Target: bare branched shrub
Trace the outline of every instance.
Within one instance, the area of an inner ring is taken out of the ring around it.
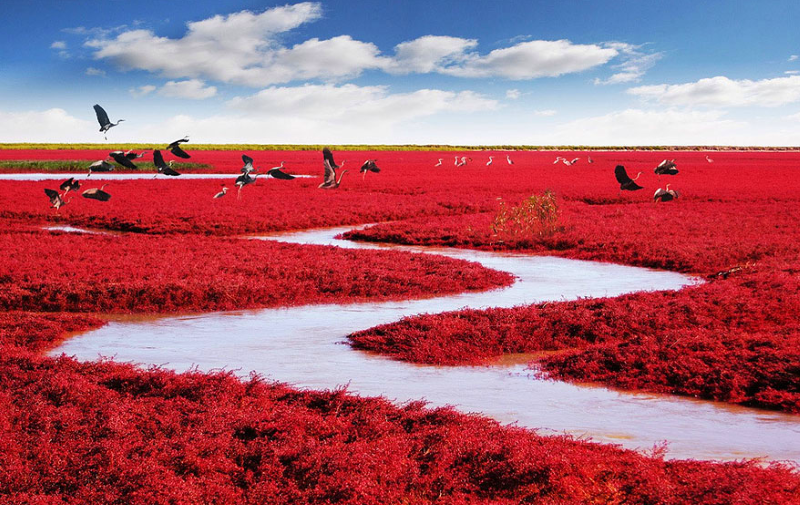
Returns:
[[[501,240],[517,240],[534,239],[549,236],[560,229],[560,213],[555,194],[548,190],[542,195],[532,195],[516,206],[510,206],[501,199],[498,211],[491,225],[492,232]]]

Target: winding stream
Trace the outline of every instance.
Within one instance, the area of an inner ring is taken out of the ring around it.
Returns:
[[[414,365],[351,349],[343,340],[347,334],[423,312],[433,313],[463,308],[507,307],[544,301],[618,295],[639,290],[678,289],[697,281],[681,274],[602,263],[518,254],[437,248],[380,245],[339,240],[334,237],[350,227],[289,233],[257,238],[303,244],[323,244],[354,248],[389,248],[436,254],[478,262],[488,267],[513,273],[518,279],[511,287],[479,293],[468,293],[420,300],[351,304],[332,304],[114,321],[100,329],[72,338],[51,353],[72,355],[87,361],[101,356],[184,371],[194,367],[204,371],[226,369],[245,377],[254,370],[266,377],[303,388],[332,389],[346,384],[350,392],[371,396],[381,395],[400,402],[425,398],[433,406],[452,405],[465,412],[479,412],[503,422],[537,429],[541,433],[566,433],[645,450],[662,441],[668,441],[668,457],[725,460],[757,457],[800,462],[800,417],[671,396],[627,392],[540,379],[523,364],[470,367],[442,367]]]

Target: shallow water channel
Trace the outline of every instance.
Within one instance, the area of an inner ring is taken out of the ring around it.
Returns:
[[[668,457],[725,460],[759,457],[800,462],[800,417],[666,395],[623,392],[603,388],[541,379],[523,364],[462,367],[446,367],[414,365],[351,349],[344,341],[347,334],[415,314],[484,307],[507,307],[544,301],[609,296],[644,290],[680,289],[697,281],[681,274],[602,263],[518,254],[438,248],[379,245],[338,240],[334,237],[350,227],[289,233],[257,238],[303,244],[324,244],[352,248],[389,248],[437,254],[478,262],[488,267],[513,273],[518,279],[510,288],[417,300],[351,304],[330,304],[130,320],[114,320],[104,327],[72,338],[51,353],[73,355],[86,361],[101,356],[182,371],[195,367],[204,371],[226,369],[244,377],[254,370],[266,377],[303,388],[332,389],[346,384],[350,392],[368,396],[381,395],[400,402],[425,398],[432,406],[451,405],[462,411],[482,413],[499,421],[537,429],[542,434],[563,433],[645,450],[665,440],[668,444]]]

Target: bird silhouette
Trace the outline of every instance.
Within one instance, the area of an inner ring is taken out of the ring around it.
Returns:
[[[108,201],[111,197],[111,195],[102,189],[108,184],[104,184],[99,188],[92,188],[85,190],[82,194],[83,197],[89,199],[94,199],[100,201]]]
[[[44,191],[50,201],[52,208],[54,208],[58,211],[62,206],[66,205],[67,201],[64,200],[60,194],[56,190],[45,188]]]
[[[174,161],[170,160],[169,164],[166,164],[160,151],[161,150],[153,150],[153,156],[154,164],[158,172],[154,175],[154,179],[159,174],[163,174],[169,176],[177,176],[182,175],[171,167]]]
[[[623,165],[617,165],[615,168],[615,175],[616,179],[620,184],[620,192],[624,190],[632,191],[643,189],[643,187],[638,185],[635,181],[641,176],[641,171],[637,174],[636,178],[631,179],[628,175]]]
[[[109,156],[114,159],[115,162],[127,168],[134,169],[139,169],[131,160],[127,158],[124,152],[120,151],[114,151],[109,153]]]
[[[180,144],[184,143],[189,141],[188,135],[182,139],[177,140],[169,144],[166,148],[168,150],[174,155],[181,158],[188,159],[190,158],[190,155],[180,148]]]
[[[361,165],[360,171],[362,174],[362,180],[368,172],[379,173],[380,169],[376,164],[376,159],[368,159]]]
[[[675,175],[678,173],[678,169],[676,167],[675,160],[669,160],[665,159],[654,169],[654,173],[658,175]]]
[[[667,184],[665,189],[658,188],[654,195],[654,202],[656,203],[660,201],[665,202],[673,200],[679,197],[679,192],[670,189],[670,184]]]
[[[97,119],[100,125],[100,132],[104,133],[104,137],[107,141],[107,135],[105,135],[109,129],[116,126],[125,119],[120,119],[115,123],[111,122],[108,115],[104,109],[100,105],[96,104],[93,107],[95,111]]]

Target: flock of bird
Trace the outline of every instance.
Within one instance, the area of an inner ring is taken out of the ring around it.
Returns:
[[[143,157],[147,152],[136,153],[129,151],[111,151],[106,159],[93,162],[89,167],[89,177],[94,172],[108,172],[114,169],[111,159],[121,166],[130,169],[138,169],[132,161]],[[324,189],[335,189],[339,187],[347,169],[342,170],[337,176],[337,172],[345,163],[337,165],[329,148],[325,147],[322,152],[324,169],[323,181],[317,188]],[[65,198],[70,191],[76,192],[81,188],[80,182],[71,177],[59,186],[61,192],[48,188],[44,190],[53,208],[58,209],[69,202]],[[242,158],[244,164],[240,175],[236,177],[237,198],[241,198],[242,187],[255,183],[258,176],[263,174],[256,171],[253,158],[243,153]],[[615,170],[615,177],[620,186],[620,192],[644,189],[637,182],[642,173],[631,179],[623,165],[616,165]],[[157,172],[154,177],[160,174],[168,176],[180,176],[179,172],[172,168],[173,160],[166,162],[160,150],[156,149],[153,153],[153,162]],[[99,104],[93,106],[102,133],[107,134],[108,130],[125,120],[120,119],[115,123],[111,122],[107,113]],[[181,148],[181,144],[190,141],[188,135],[167,145],[165,149],[178,158],[189,159],[190,155]],[[665,159],[653,170],[657,176],[678,174],[677,166],[674,159],[670,160]],[[671,184],[667,184],[665,189],[658,188],[654,195],[654,202],[664,202],[673,200],[679,197],[679,192],[670,189]],[[83,197],[107,202],[112,196],[104,190],[104,185],[98,188],[89,188],[82,193]],[[290,180],[296,177],[283,171],[285,161],[265,172],[266,176],[281,180]],[[360,168],[363,178],[370,172],[376,173],[381,172],[374,159],[367,159]],[[579,162],[579,156],[570,160],[558,155],[553,163],[571,166]],[[454,166],[463,167],[474,160],[467,156],[454,156]],[[229,190],[223,183],[222,190],[211,197],[214,199],[223,198]],[[505,156],[508,165],[515,165],[509,154]],[[486,166],[493,165],[495,156],[490,156]],[[434,167],[442,166],[444,158],[439,158]],[[587,156],[587,163],[593,164],[592,158]],[[712,159],[706,155],[707,163],[713,163]]]

